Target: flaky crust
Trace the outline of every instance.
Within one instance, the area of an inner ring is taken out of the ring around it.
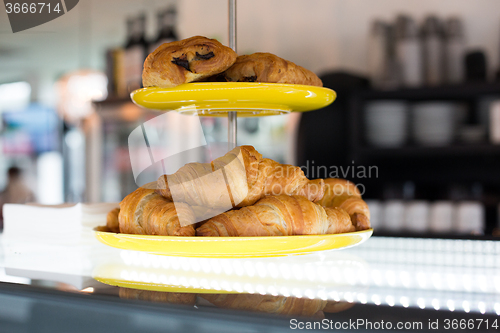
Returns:
[[[154,86],[158,87],[169,88],[185,83],[202,80],[207,77],[223,72],[235,62],[237,55],[232,49],[223,45],[216,40],[200,36],[195,36],[190,38],[178,41],[163,44],[148,56],[145,62],[142,77],[144,87],[150,87]]]
[[[277,236],[310,235],[353,231],[349,215],[340,209],[326,209],[308,200],[302,196],[295,196],[282,195],[278,196],[268,196],[262,199],[252,206],[226,212],[214,217],[196,229],[197,236],[233,237],[238,236]]]
[[[316,203],[326,207],[343,209],[349,215],[353,225],[357,231],[369,229],[371,227],[370,220],[370,214],[368,206],[365,201],[361,197],[361,193],[354,183],[347,180],[335,178],[324,179],[325,185],[325,192],[323,198]]]
[[[319,86],[323,86],[322,82],[316,74],[304,68],[270,53],[256,53],[249,55],[238,56],[235,63],[222,74],[227,81],[244,82],[259,82],[308,85]]]
[[[192,210],[184,203],[172,203],[156,193],[151,189],[139,188],[124,198],[120,204],[119,221],[120,233],[153,235],[176,236],[194,236],[195,232],[192,223],[193,225],[195,219]]]

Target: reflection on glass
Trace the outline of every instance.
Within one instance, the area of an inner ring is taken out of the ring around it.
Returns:
[[[279,296],[241,293],[237,294],[206,294],[163,292],[157,291],[126,288],[119,287],[119,298],[140,300],[170,304],[199,306],[210,305],[225,309],[268,313],[289,316],[311,317],[321,319],[325,317],[324,312],[335,313],[347,310],[354,306],[354,303],[305,298]]]

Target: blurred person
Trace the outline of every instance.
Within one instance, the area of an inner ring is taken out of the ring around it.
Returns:
[[[0,194],[0,231],[3,230],[3,205],[7,203],[24,203],[34,201],[34,197],[33,193],[29,188],[24,182],[22,175],[22,170],[17,167],[10,167],[8,170],[8,177],[7,184],[4,190]]]

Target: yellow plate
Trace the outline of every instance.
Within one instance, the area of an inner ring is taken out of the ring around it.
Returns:
[[[190,115],[196,114],[202,116],[225,117],[229,111],[237,111],[239,117],[247,117],[285,114],[291,112],[301,112],[310,111],[322,108],[332,103],[336,97],[336,93],[331,89],[320,87],[304,85],[248,82],[199,82],[185,84],[172,88],[164,88],[152,87],[135,90],[131,95],[132,100],[138,105],[150,109],[166,111],[173,110]]]
[[[339,234],[271,237],[190,237],[119,234],[107,232],[96,231],[95,235],[100,242],[113,247],[128,250],[143,251],[154,254],[173,256],[194,257],[223,258],[280,257],[278,256],[301,255],[321,251],[346,248],[362,243],[372,235],[373,229],[363,231]]]

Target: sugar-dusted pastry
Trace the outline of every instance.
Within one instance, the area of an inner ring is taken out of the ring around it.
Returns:
[[[254,54],[239,56],[234,64],[222,74],[223,80],[238,82],[259,82],[308,85],[319,86],[323,86],[322,82],[316,74],[304,68],[270,53],[254,53]]]
[[[190,38],[178,41],[163,44],[148,56],[145,62],[142,77],[144,87],[150,87],[154,86],[158,87],[169,88],[185,83],[202,80],[207,77],[223,72],[235,62],[237,55],[232,49],[223,45],[216,40],[200,36],[195,36]]]
[[[325,184],[325,192],[323,197],[317,203],[325,207],[329,207],[333,208],[336,207],[342,209],[348,213],[351,218],[352,223],[358,231],[368,229],[370,228],[370,214],[368,206],[365,201],[361,198],[361,194],[355,184],[347,180],[335,178],[328,178],[324,180]]]
[[[172,175],[164,175],[158,178],[158,192],[169,200],[176,202],[185,202],[192,206],[200,206],[210,208],[222,207],[226,210],[236,207],[243,207],[251,205],[268,195],[301,195],[312,201],[317,201],[323,197],[324,183],[322,179],[310,181],[299,167],[281,164],[270,159],[265,158],[251,146],[240,146],[232,150],[225,155],[209,163],[188,163]]]
[[[174,204],[155,192],[155,190],[143,188],[139,188],[122,200],[120,204],[119,221],[119,228],[121,233],[173,236],[194,236],[195,232],[192,224],[195,222],[194,214],[187,204],[179,202]]]
[[[262,199],[252,206],[226,212],[212,218],[200,226],[196,231],[197,236],[270,236],[313,235],[332,233],[346,232],[353,231],[349,215],[338,210],[323,207],[312,202],[301,196],[279,195],[281,196],[268,196]]]

